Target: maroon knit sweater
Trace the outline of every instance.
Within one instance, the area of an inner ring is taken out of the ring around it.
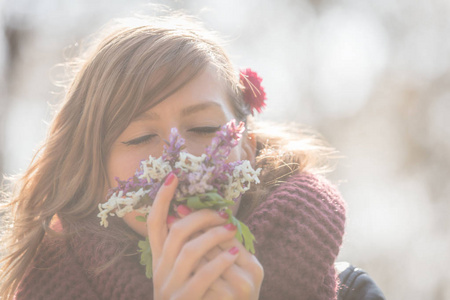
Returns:
[[[343,202],[338,192],[324,178],[314,175],[303,173],[292,177],[286,182],[277,187],[245,221],[256,237],[256,255],[264,268],[265,277],[261,288],[260,299],[336,299],[336,277],[333,264],[340,248],[344,231],[345,211]],[[152,281],[146,278],[143,266],[139,265],[139,255],[125,256],[112,266],[96,276],[88,270],[114,256],[117,250],[113,243],[99,250],[97,236],[81,234],[69,242],[45,239],[39,250],[34,264],[23,280],[16,294],[16,299],[88,299],[153,299]],[[122,222],[112,221],[106,230],[113,230],[119,226],[123,226]]]

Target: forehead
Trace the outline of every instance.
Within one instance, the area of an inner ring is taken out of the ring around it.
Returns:
[[[192,78],[161,101],[146,111],[147,116],[153,115],[161,111],[161,108],[166,108],[173,112],[176,112],[179,117],[183,117],[194,114],[201,111],[203,112],[208,111],[214,112],[215,111],[222,110],[228,115],[232,114],[232,106],[225,90],[223,82],[214,69],[207,68],[199,73],[193,78]]]
[[[146,91],[143,101],[144,111],[153,108],[162,102],[166,102],[174,98],[174,96],[180,97],[187,101],[194,99],[199,100],[210,100],[226,102],[227,107],[231,101],[228,89],[227,82],[220,74],[214,66],[207,66],[197,70],[186,70],[182,72],[170,81],[166,82],[161,82],[161,88],[155,88],[155,82],[154,77],[159,78],[157,74],[148,80]],[[160,74],[164,77],[168,77],[167,76]]]

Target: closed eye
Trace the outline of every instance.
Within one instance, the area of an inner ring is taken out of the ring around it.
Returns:
[[[142,136],[122,143],[128,146],[135,145],[137,145],[150,142],[156,135],[157,134],[150,134],[148,135]]]
[[[206,135],[214,133],[218,131],[221,127],[220,125],[218,126],[211,126],[197,127],[189,129],[188,132],[193,132],[202,135]]]

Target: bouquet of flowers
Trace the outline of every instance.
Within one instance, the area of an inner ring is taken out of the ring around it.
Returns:
[[[247,226],[234,217],[230,208],[243,193],[249,189],[252,182],[259,183],[258,177],[260,169],[254,170],[249,161],[225,162],[232,148],[236,146],[244,130],[244,123],[240,122],[237,126],[234,119],[221,128],[213,139],[211,144],[201,156],[195,156],[185,151],[184,140],[179,134],[176,128],[172,129],[170,137],[161,157],[157,158],[150,156],[148,160],[141,161],[140,167],[132,177],[123,181],[117,178],[118,186],[108,191],[107,202],[99,204],[99,211],[100,224],[107,228],[108,224],[107,215],[122,217],[133,210],[146,214],[150,212],[152,204],[160,187],[169,173],[173,172],[177,175],[179,182],[169,213],[175,214],[177,205],[183,204],[194,210],[207,208],[217,210],[222,210],[228,214],[228,221],[237,227],[236,237],[245,247],[249,251],[254,253],[254,237]],[[152,278],[152,258],[148,238],[144,241],[139,241],[138,245],[141,253],[141,264],[146,266],[146,274],[148,278]],[[146,218],[139,216],[138,220],[145,222]]]

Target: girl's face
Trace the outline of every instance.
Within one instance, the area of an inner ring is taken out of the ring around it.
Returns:
[[[206,69],[182,88],[160,103],[139,116],[125,129],[112,145],[108,162],[108,177],[110,188],[116,185],[115,177],[125,180],[133,176],[135,172],[139,167],[141,161],[151,156],[158,157],[162,155],[163,147],[169,139],[171,128],[176,127],[181,135],[185,139],[186,151],[198,156],[202,154],[222,125],[235,118],[232,108],[215,73],[211,69]],[[252,158],[252,149],[244,135],[238,146],[233,148],[228,160],[234,161]],[[146,235],[146,223],[137,221],[135,217],[137,213],[132,212],[124,217],[125,222],[138,233]],[[239,202],[233,208],[237,210]]]

